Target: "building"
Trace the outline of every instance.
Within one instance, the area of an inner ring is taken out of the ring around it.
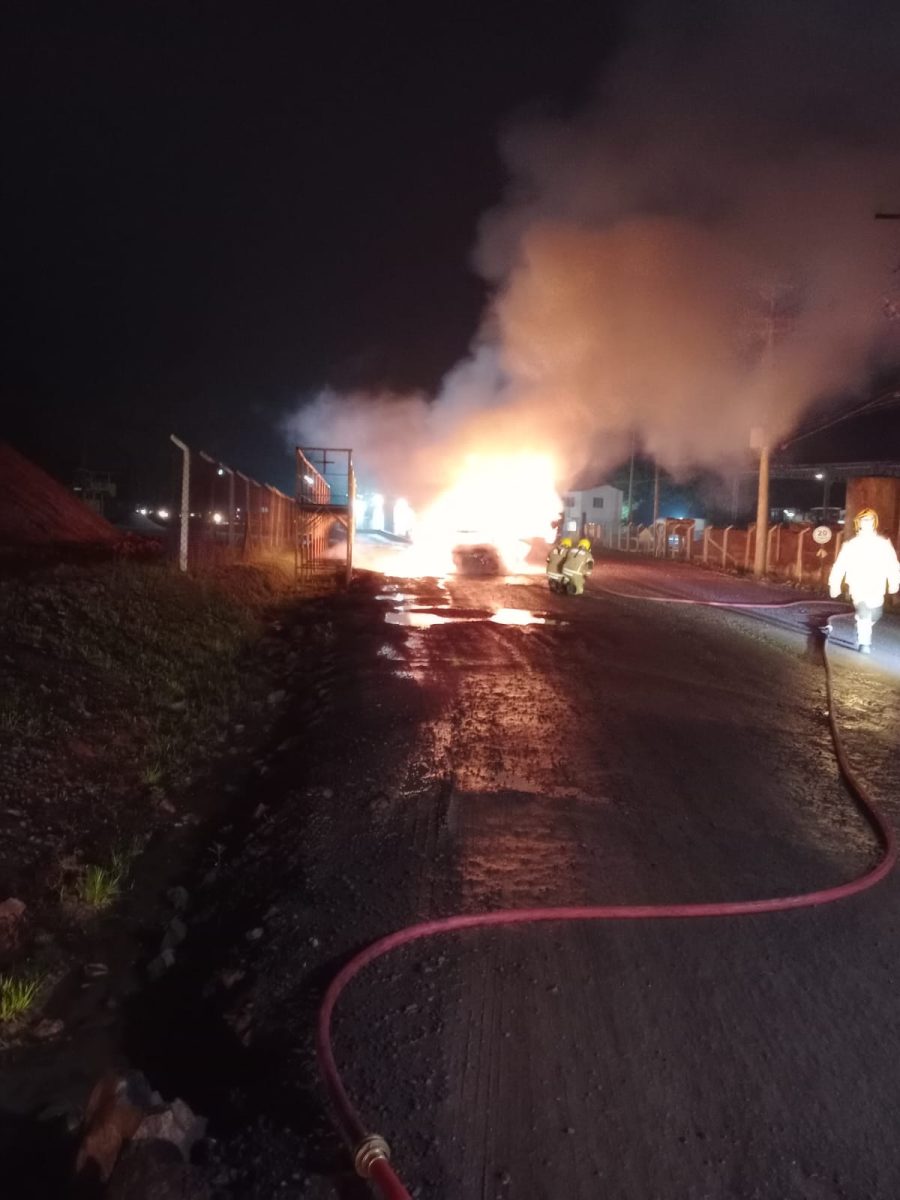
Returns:
[[[609,485],[598,485],[588,489],[569,491],[563,495],[563,530],[566,535],[588,536],[593,540],[601,540],[608,545],[613,543],[619,532],[622,516],[623,491]]]
[[[80,499],[100,515],[104,517],[108,499],[116,498],[117,489],[110,473],[79,467],[75,472],[73,491],[79,495]]]

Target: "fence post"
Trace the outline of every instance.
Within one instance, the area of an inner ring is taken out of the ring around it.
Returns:
[[[746,543],[745,547],[744,566],[745,571],[749,569],[751,540],[755,542],[756,528],[756,524],[753,523],[748,526]]]
[[[770,572],[773,565],[772,548],[773,535],[780,526],[771,525],[767,531],[766,544],[766,553],[767,573]],[[774,564],[777,569],[777,562]]]
[[[809,530],[810,526],[805,526],[799,531],[798,538],[798,544],[795,571],[798,584],[802,584],[803,574],[803,550],[805,538]]]
[[[181,450],[183,455],[180,522],[179,569],[183,572],[187,572],[188,560],[188,547],[190,508],[190,451],[187,445],[171,433],[171,441]]]
[[[729,535],[734,526],[730,525],[723,530],[722,545],[722,566],[724,569],[727,565],[727,547]]]
[[[262,544],[263,521],[261,491],[261,486],[255,479],[251,479],[252,489],[251,497],[256,509],[250,542],[251,554],[258,552]]]
[[[704,566],[708,565],[708,550],[711,530],[709,526],[706,526],[703,531],[702,561]]]
[[[265,487],[268,494],[267,503],[269,530],[269,549],[275,549],[275,528],[274,491],[271,485],[265,483]]]
[[[229,550],[233,553],[235,542],[235,536],[236,532],[235,525],[236,518],[235,503],[235,490],[234,471],[223,464],[223,470],[228,474],[229,480],[228,507],[228,520],[229,524],[228,535],[228,540]]]

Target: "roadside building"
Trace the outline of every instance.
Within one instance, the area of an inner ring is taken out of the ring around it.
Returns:
[[[566,534],[588,537],[605,545],[614,544],[620,530],[624,492],[608,484],[599,484],[587,489],[569,491],[563,494],[563,529]]]

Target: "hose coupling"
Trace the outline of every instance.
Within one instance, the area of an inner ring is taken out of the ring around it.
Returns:
[[[364,1136],[357,1146],[354,1153],[354,1166],[358,1175],[365,1179],[369,1178],[373,1165],[377,1160],[390,1160],[390,1147],[386,1141],[381,1135],[372,1133]]]

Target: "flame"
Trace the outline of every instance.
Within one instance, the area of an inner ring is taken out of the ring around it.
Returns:
[[[517,573],[539,569],[524,561],[532,538],[553,538],[552,522],[560,513],[561,503],[555,484],[555,464],[548,454],[527,452],[502,453],[471,453],[463,459],[460,471],[455,481],[418,515],[412,532],[413,543],[400,568],[410,576],[443,575],[454,571],[453,550],[458,546],[490,545],[496,548],[504,571]]]

